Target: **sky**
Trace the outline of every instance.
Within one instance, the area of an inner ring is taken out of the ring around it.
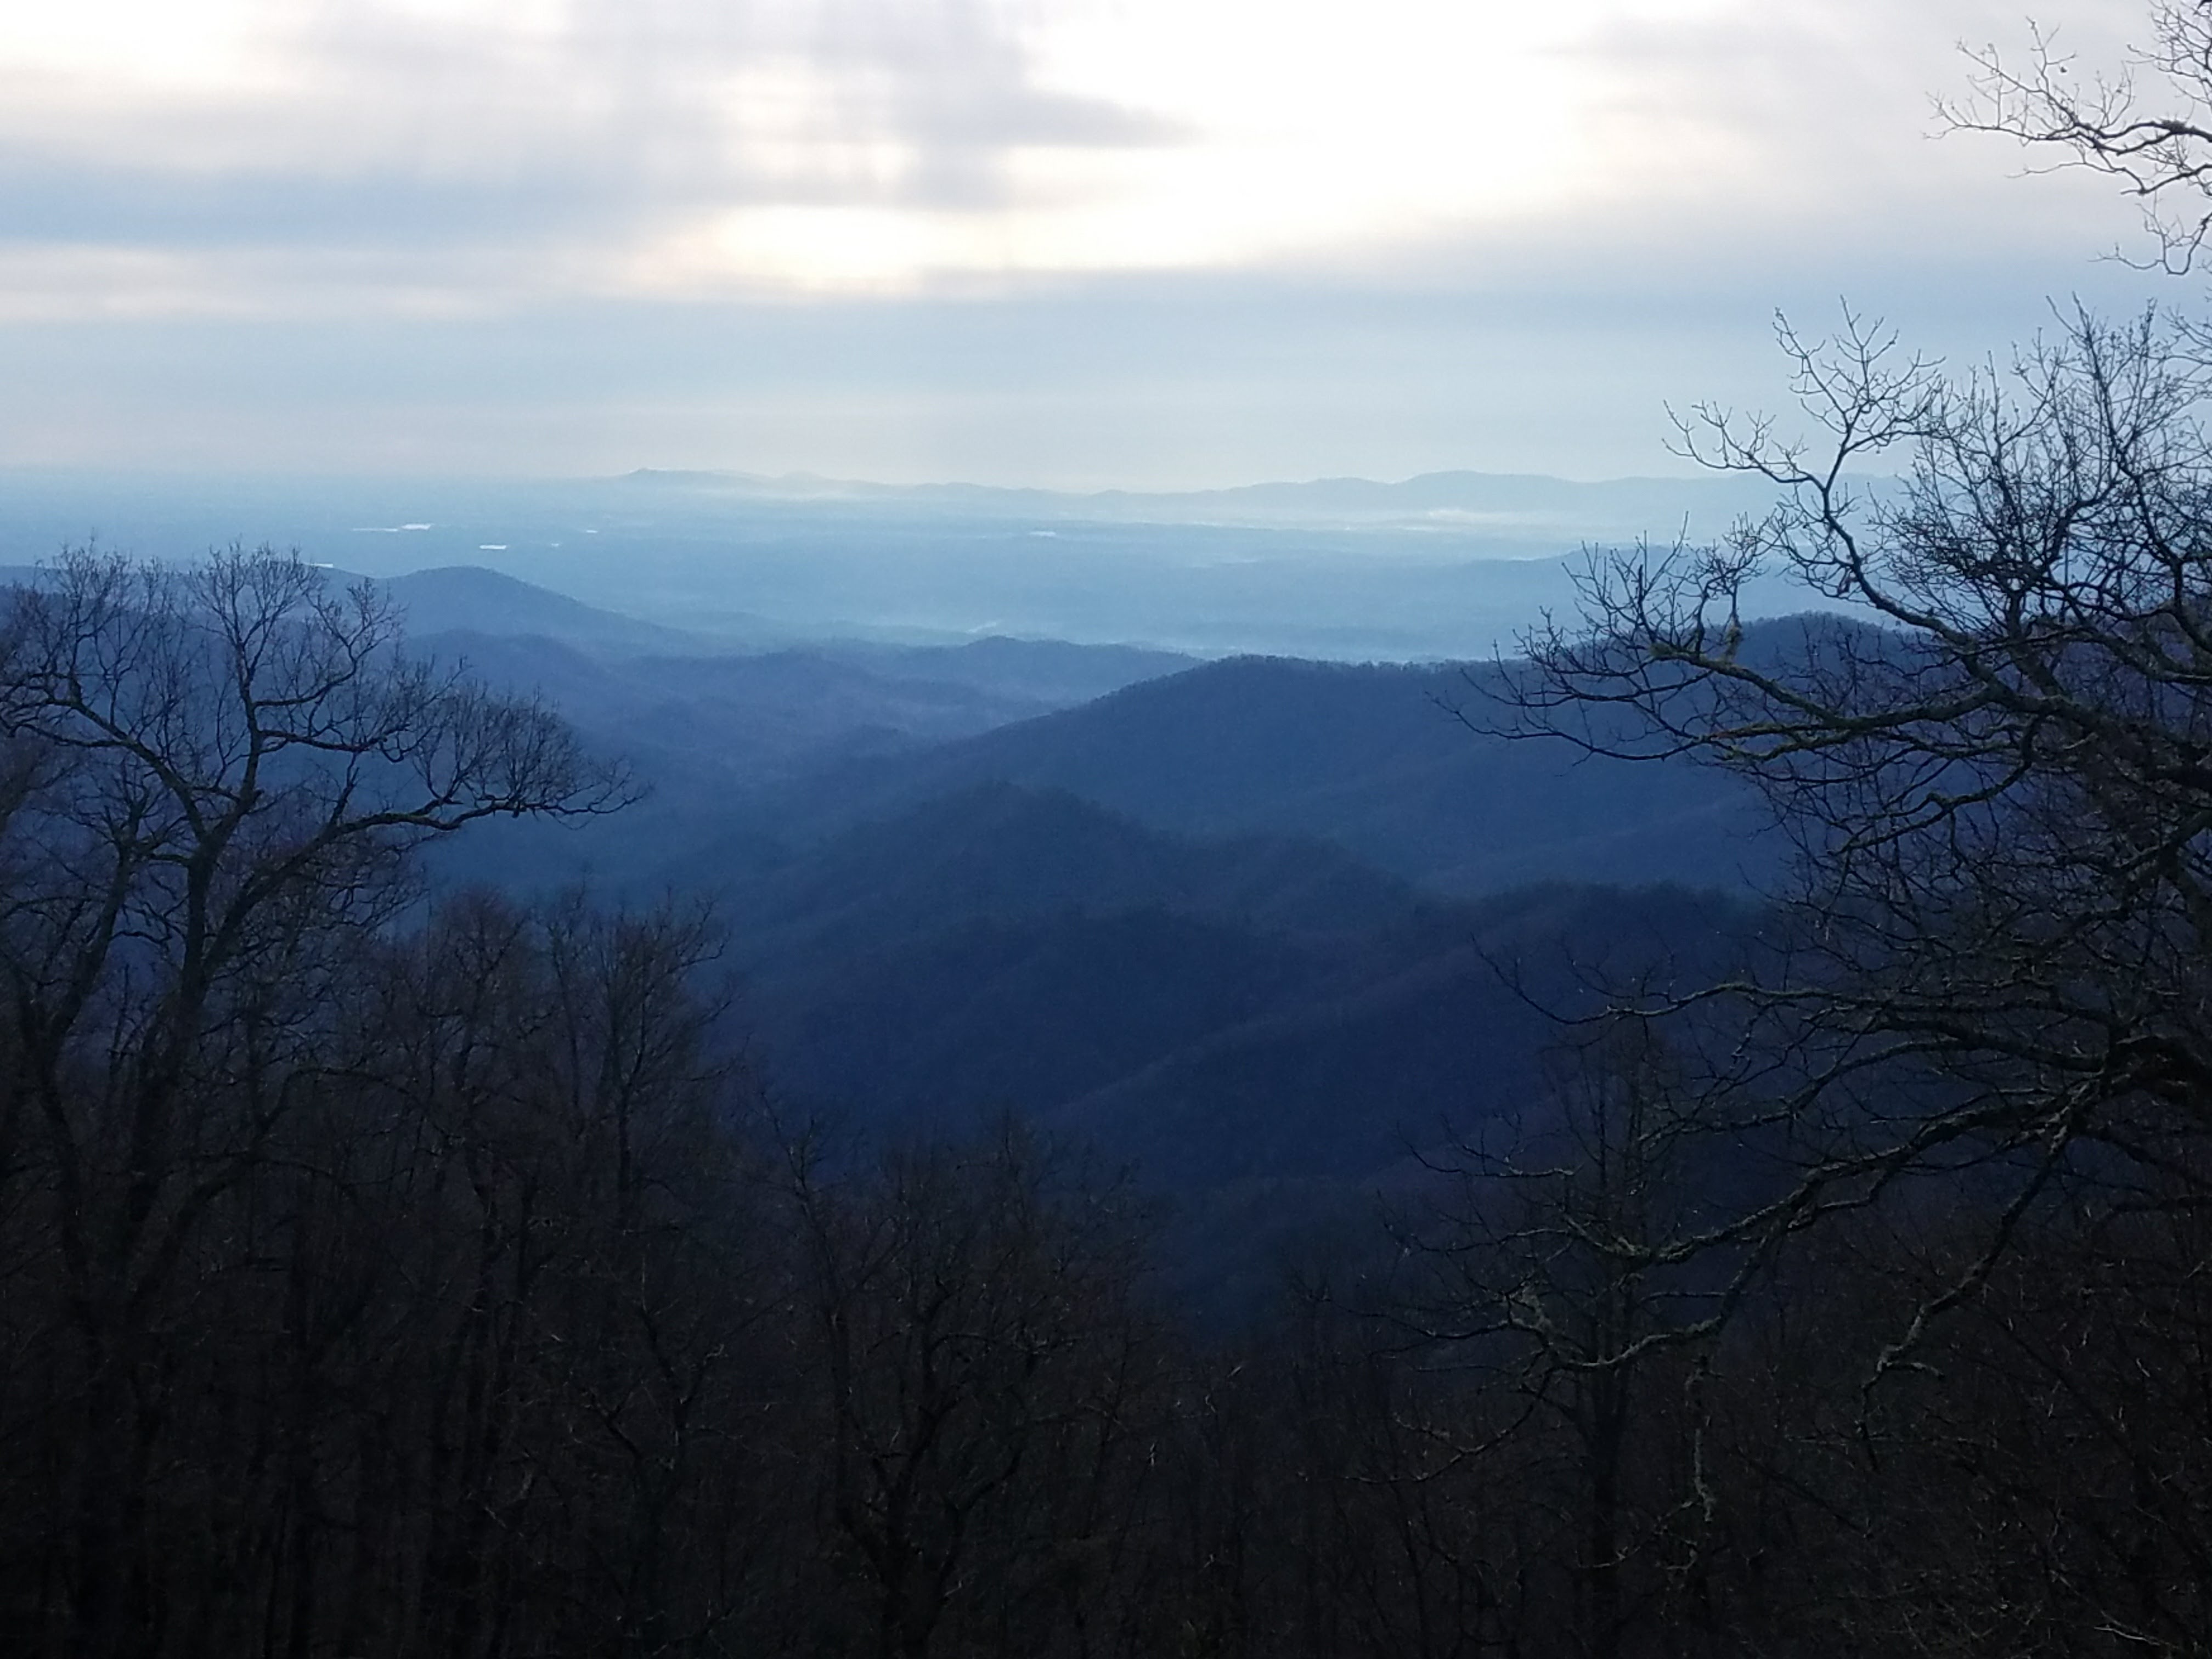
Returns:
[[[2025,43],[2022,7],[1980,0],[0,0],[0,466],[222,473],[565,476],[660,467],[1151,489],[1464,467],[1589,478],[1676,471],[1668,411],[1701,399],[1765,407],[1785,396],[1771,331],[1778,309],[1816,333],[1846,301],[1956,362],[2002,351],[2071,294],[2118,309],[2176,289],[2100,256],[2133,242],[2135,219],[2100,180],[2037,175],[2004,140],[1938,133],[1930,99],[1966,88],[1961,45]],[[2142,15],[2132,0],[2035,0],[2035,18],[2087,64],[2116,63]]]

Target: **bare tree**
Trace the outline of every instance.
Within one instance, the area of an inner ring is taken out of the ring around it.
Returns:
[[[1946,380],[1863,329],[1826,354],[1790,340],[1803,398],[1832,441],[1818,458],[1759,422],[1702,410],[1687,429],[1694,451],[1715,465],[1771,478],[1784,503],[1721,548],[1599,556],[1583,585],[1590,631],[1550,629],[1529,641],[1533,672],[1517,694],[1524,726],[1618,752],[1691,755],[1739,773],[1763,792],[1800,850],[1794,898],[1801,924],[1787,990],[1767,987],[1763,1003],[1802,1041],[1808,1020],[1823,1032],[1813,1093],[1856,1090],[1854,1139],[1833,1146],[1835,1173],[1874,1171],[1968,1142],[2018,1149],[2045,1171],[2085,1137],[2137,1158],[2162,1162],[2212,1125],[2203,954],[2212,910],[2212,458],[2196,419],[2201,375],[2154,318],[2120,329],[2079,317],[2063,342],[2025,355],[2008,380]],[[1746,635],[1737,613],[1744,582],[1776,563],[1871,621],[1811,617]],[[1894,488],[1871,488],[1857,477],[1904,450],[1907,473]],[[1941,1063],[1941,1098],[1905,1083]],[[1869,1111],[1888,1133],[1865,1142]]]
[[[1464,1425],[1437,1427],[1455,1460],[1510,1469],[1516,1498],[1534,1516],[1534,1571],[1569,1565],[1565,1615],[1547,1649],[1617,1659],[1633,1631],[1661,1620],[1674,1583],[1695,1565],[1705,1490],[1690,1422],[1711,1338],[1744,1281],[1743,1246],[1714,1222],[1720,1195],[1743,1174],[1728,1163],[1741,1149],[1742,1116],[1727,1089],[1704,1086],[1657,1022],[1632,1013],[1603,1019],[1577,1032],[1552,1056],[1550,1088],[1529,1112],[1503,1117],[1431,1164],[1448,1179],[1443,1193],[1395,1223],[1404,1259],[1415,1271],[1395,1302],[1391,1323],[1414,1340],[1413,1363],[1465,1376],[1479,1409]]]
[[[0,1086],[0,1119],[34,1146],[23,1171],[50,1229],[68,1321],[80,1344],[78,1464],[68,1482],[76,1520],[57,1574],[69,1587],[65,1644],[89,1656],[124,1650],[139,1638],[148,1572],[141,1510],[161,1411],[153,1337],[168,1284],[208,1208],[251,1167],[293,1103],[353,958],[347,944],[396,914],[412,847],[485,817],[597,812],[623,798],[621,775],[588,760],[551,714],[405,658],[387,605],[367,585],[338,593],[295,556],[234,549],[189,567],[166,567],[75,552],[41,585],[14,589],[0,603],[0,735],[15,787],[0,836],[0,981],[10,1065]]]
[[[1939,112],[1953,129],[1999,134],[2062,157],[2060,165],[2082,167],[2114,178],[2139,205],[2161,264],[2176,275],[2195,267],[2212,232],[2212,8],[2203,0],[2154,0],[2148,9],[2149,41],[2118,71],[2081,73],[2052,34],[2033,27],[2026,53],[2008,57],[1992,46],[1969,51],[1977,71],[1967,98],[1939,101]],[[2146,104],[2139,80],[2146,76],[2163,86],[2163,95]]]
[[[1508,724],[1609,753],[1692,757],[1737,774],[1760,792],[1797,850],[1777,957],[1718,993],[1748,1012],[1744,1048],[1771,1054],[1773,1152],[1788,1152],[1796,1177],[1719,1215],[1687,1245],[1742,1243],[1754,1262],[1820,1218],[1883,1203],[1946,1217],[1939,1274],[1899,1273],[1883,1318],[1856,1330],[1859,1443],[1873,1449],[1887,1410],[1912,1455],[1960,1439],[1960,1396],[1929,1382],[1931,1357],[1963,1355],[1961,1328],[1989,1328],[1992,1287],[2014,1285],[2030,1243],[2072,1233],[2129,1241],[2107,1266],[2134,1276],[2143,1306],[2185,1262],[2157,1254],[2174,1234],[2148,1218],[2195,1214],[2212,1198],[2212,452],[2200,422],[2205,374],[2190,335],[2152,315],[2118,327],[2080,314],[2003,371],[1949,377],[1856,323],[1822,346],[1784,335],[1815,440],[1786,439],[1778,423],[1698,409],[1683,426],[1691,453],[1772,483],[1780,505],[1719,546],[1596,555],[1583,580],[1584,627],[1540,630]],[[2017,1443],[1972,1454],[2020,1477],[2012,1510],[2051,1522],[1998,1537],[1991,1502],[1958,1506],[1959,1554],[2008,1589],[2009,1626],[2056,1641],[2109,1624],[2164,1643],[2194,1589],[2054,1577],[2032,1599],[2022,1550],[2100,1565],[2120,1553],[2100,1538],[2148,1539],[2141,1515],[2201,1506],[2201,1476],[2178,1465],[2148,1496],[2094,1460],[2140,1459],[2139,1441],[2115,1429],[2077,1465],[2027,1469]],[[2148,1370],[2130,1378],[2076,1354],[2045,1365],[2045,1382],[2093,1422],[2171,1422],[2171,1381]],[[1778,567],[1844,610],[1747,628],[1739,604],[1753,575]],[[1928,1574],[1906,1606],[1970,1610],[1979,1594]],[[2021,1341],[2043,1364],[2064,1343],[2056,1321]]]
[[[1130,1651],[1127,1607],[1117,1623],[1111,1595],[1131,1566],[1127,1532],[1149,1418],[1160,1409],[1161,1349],[1135,1292],[1138,1211],[1119,1185],[1060,1190],[1051,1161],[1029,1136],[1011,1127],[975,1149],[935,1148],[887,1158],[872,1177],[841,1191],[801,1148],[795,1156],[791,1192],[806,1253],[816,1404],[823,1413],[827,1528],[872,1605],[872,1628],[848,1639],[885,1659],[917,1659],[957,1642],[963,1652],[1046,1653],[1064,1638],[1079,1653]]]

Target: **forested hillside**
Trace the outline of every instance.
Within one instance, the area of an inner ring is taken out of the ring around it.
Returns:
[[[1554,1021],[1599,1007],[1603,976],[1633,967],[1701,984],[1741,957],[1757,921],[1750,905],[1680,889],[1533,888],[1481,902],[1450,901],[1374,872],[1326,844],[1286,838],[1212,842],[1162,836],[1068,796],[992,785],[940,799],[902,817],[850,830],[732,896],[725,912],[759,1035],[764,1079],[794,1097],[882,1124],[957,1126],[1006,1109],[1077,1131],[1083,1142],[1136,1162],[1149,1185],[1188,1194],[1252,1177],[1316,1177],[1356,1190],[1432,1144],[1525,1097]]]
[[[792,811],[837,822],[987,780],[1065,790],[1161,828],[1191,835],[1291,834],[1324,838],[1390,872],[1449,891],[1479,894],[1535,880],[1684,881],[1740,888],[1771,866],[1753,802],[1725,781],[1689,767],[1635,767],[1508,741],[1470,726],[1492,722],[1504,670],[1490,664],[1416,667],[1237,658],[1135,685],[1101,701],[908,757],[836,769],[791,792]]]

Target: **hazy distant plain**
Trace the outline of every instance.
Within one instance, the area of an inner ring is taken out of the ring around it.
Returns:
[[[29,564],[87,541],[155,557],[190,557],[212,545],[267,541],[341,568],[380,576],[458,565],[483,566],[693,636],[702,649],[760,648],[831,637],[942,643],[993,635],[1153,646],[1206,655],[1255,653],[1352,659],[1419,659],[1492,655],[1549,610],[1572,606],[1571,575],[1586,545],[1713,538],[1767,497],[1737,478],[1644,479],[1595,483],[1460,471],[1388,484],[1347,479],[1175,495],[1071,495],[957,485],[899,487],[732,474],[639,473],[615,478],[531,482],[254,480],[21,472],[0,476],[0,563]],[[1778,584],[1761,594],[1763,611],[1802,608],[1805,596]]]

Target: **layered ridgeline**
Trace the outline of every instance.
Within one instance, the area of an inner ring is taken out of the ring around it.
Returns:
[[[734,654],[666,637],[488,573],[428,572],[416,647],[545,697],[600,751],[626,757],[651,793],[637,807],[586,826],[493,826],[444,850],[444,880],[545,887],[581,878],[604,895],[710,892],[727,927],[763,1078],[788,1109],[891,1135],[964,1127],[1002,1110],[1057,1127],[1213,1212],[1255,1184],[1305,1194],[1275,1219],[1394,1181],[1429,1146],[1527,1100],[1559,1017],[1588,1010],[1608,961],[1709,975],[1753,927],[1749,892],[1778,863],[1751,800],[1714,773],[1675,764],[1612,762],[1489,734],[1510,666],[1346,665],[1250,657],[1200,663],[1164,653],[993,638],[952,648],[849,644]]]
[[[1539,880],[1743,887],[1771,873],[1776,850],[1758,834],[1763,820],[1741,790],[1694,767],[1592,760],[1561,744],[1514,743],[1481,729],[1502,719],[1510,664],[1343,664],[1244,656],[1206,663],[1164,651],[993,637],[952,647],[842,642],[746,653],[625,645],[626,617],[552,635],[513,623],[512,580],[472,572],[499,604],[489,621],[441,606],[436,629],[414,629],[414,646],[507,686],[539,691],[596,744],[629,756],[654,789],[641,808],[591,835],[519,836],[477,851],[510,878],[716,885],[747,876],[763,842],[796,851],[857,823],[894,817],[929,799],[994,781],[1068,793],[1152,828],[1187,836],[1288,835],[1324,841],[1385,872],[1442,892],[1471,896]]]
[[[1747,799],[1712,775],[1687,767],[1592,760],[1563,745],[1513,742],[1481,728],[1509,718],[1498,696],[1510,687],[1510,665],[1354,665],[1238,657],[1144,683],[1084,706],[910,755],[823,769],[779,796],[792,823],[834,823],[888,812],[957,788],[989,781],[1064,790],[1155,827],[1188,835],[1289,834],[1326,841],[1388,872],[1442,891],[1472,896],[1534,881],[1677,882],[1738,887],[1771,867]]]

